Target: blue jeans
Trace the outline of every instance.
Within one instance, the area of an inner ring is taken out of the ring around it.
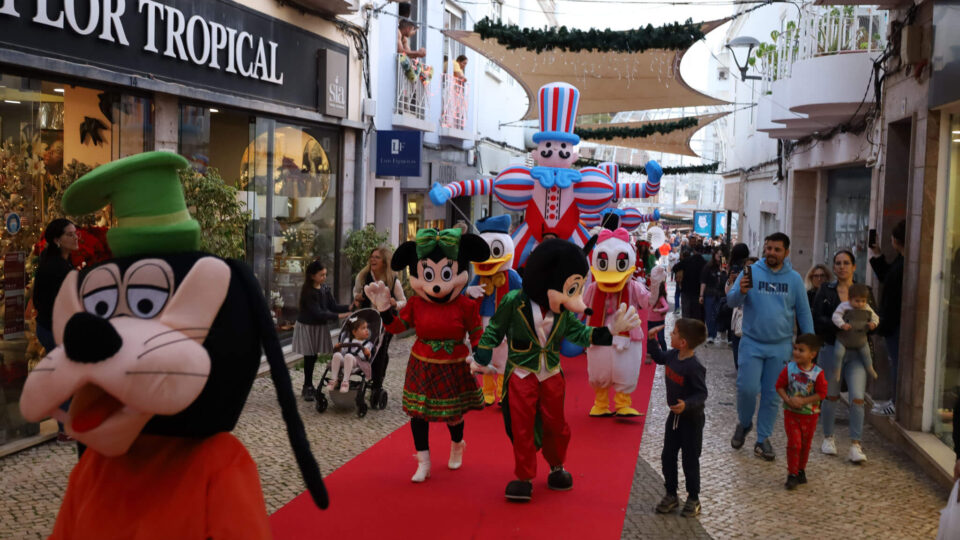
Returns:
[[[832,377],[838,380],[840,379],[840,370],[841,370],[848,351],[855,351],[863,362],[868,372],[873,368],[873,364],[869,344],[865,342],[862,347],[854,349],[847,349],[838,339],[834,346],[834,358],[833,371],[824,374],[828,377]]]
[[[771,435],[780,407],[781,400],[776,391],[775,385],[780,373],[792,355],[792,340],[775,343],[760,343],[745,335],[741,337],[739,349],[739,365],[737,377],[737,409],[740,426],[751,427],[754,414],[757,409],[757,395],[760,395],[759,411],[757,413],[757,442],[761,443]]]
[[[708,338],[712,339],[716,338],[717,332],[717,313],[719,306],[719,297],[711,296],[704,296],[704,313],[705,323],[707,327]]]
[[[864,411],[863,400],[865,396],[867,373],[862,357],[857,350],[849,350],[844,362],[843,371],[849,393],[849,434],[852,441],[861,441],[864,419]],[[839,400],[830,398],[839,398],[840,390],[840,382],[834,377],[828,375],[828,399],[821,404],[821,421],[824,437],[832,437],[834,433],[836,410]],[[825,374],[835,373],[835,357],[834,346],[827,344],[821,349],[818,359],[818,365],[824,370]],[[860,399],[859,404],[853,402]]]
[[[896,403],[898,384],[898,361],[899,351],[900,331],[899,326],[893,334],[884,337],[887,349],[887,353],[889,366],[889,374],[891,382],[891,402]]]

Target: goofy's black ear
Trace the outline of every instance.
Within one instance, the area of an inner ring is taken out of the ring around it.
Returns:
[[[585,255],[589,257],[592,250],[596,244],[598,240],[598,236],[594,234],[587,242],[583,247],[582,250]]]
[[[416,251],[416,242],[412,241],[407,241],[400,245],[393,255],[390,263],[392,271],[400,271],[408,268],[412,269],[416,267],[416,262],[418,259]]]
[[[458,259],[462,261],[472,261],[481,262],[489,259],[490,255],[489,245],[478,235],[468,233],[461,236],[460,243],[460,254]]]

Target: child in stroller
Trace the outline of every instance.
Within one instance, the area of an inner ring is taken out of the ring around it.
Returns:
[[[327,368],[322,375],[320,385],[317,389],[315,407],[318,412],[323,412],[328,408],[329,400],[321,391],[325,387],[330,393],[330,399],[339,407],[348,408],[355,405],[359,417],[364,417],[369,407],[364,400],[367,389],[371,387],[372,362],[376,357],[384,335],[380,314],[372,309],[367,308],[358,310],[346,318],[341,326],[338,344],[334,346],[334,354]],[[371,395],[371,403],[374,408],[384,408],[387,400],[386,391],[381,390],[375,402]],[[334,392],[339,383],[339,392]]]
[[[350,316],[341,332],[340,342],[334,346],[330,369],[331,373],[330,381],[327,387],[331,393],[336,386],[337,377],[340,373],[341,364],[343,371],[342,382],[339,392],[344,393],[349,390],[349,376],[355,368],[360,368],[366,378],[370,379],[370,362],[372,345],[369,340],[370,336],[370,330],[367,321],[360,317]],[[347,330],[350,335],[344,336],[343,330]]]

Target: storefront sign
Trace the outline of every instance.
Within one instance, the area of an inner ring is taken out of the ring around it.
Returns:
[[[320,110],[323,114],[343,118],[347,116],[347,55],[337,51],[326,49],[318,52],[319,68],[319,84]]]
[[[420,176],[422,160],[422,131],[377,131],[377,161],[376,176]]]
[[[4,322],[3,339],[15,339],[24,337],[25,316],[24,315],[25,308],[23,291],[22,290],[15,294],[5,293],[4,298]]]
[[[13,235],[17,234],[21,230],[22,226],[22,222],[19,214],[12,212],[5,214],[5,229],[8,234]]]
[[[311,108],[317,108],[317,73],[306,60],[320,50],[334,47],[346,53],[348,49],[293,25],[276,20],[228,0],[83,0],[0,0],[0,42],[16,49],[109,68],[132,74],[141,74],[214,90],[266,99]],[[341,80],[346,84],[347,77],[345,61]]]
[[[694,212],[694,233],[703,236],[712,236],[712,229],[714,220],[713,213],[704,211],[704,212],[696,211],[698,212]]]
[[[25,290],[25,267],[26,253],[21,251],[9,252],[4,255],[3,264],[4,277],[3,284],[3,290],[8,294],[12,291]]]

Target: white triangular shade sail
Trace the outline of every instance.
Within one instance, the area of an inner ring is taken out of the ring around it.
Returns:
[[[482,39],[478,33],[462,30],[445,30],[445,34],[478,52],[498,65],[516,79],[526,91],[530,103],[523,119],[537,119],[536,92],[542,85],[560,80],[576,86],[581,92],[579,114],[609,113],[678,107],[720,105],[727,103],[703,94],[691,88],[681,77],[679,67],[684,51],[653,49],[642,52],[605,52],[587,51],[573,52],[556,49],[541,54],[525,49],[509,49],[494,38]],[[701,23],[702,32],[707,33],[725,22],[725,19]]]
[[[647,137],[623,138],[617,138],[608,140],[587,138],[581,135],[582,140],[600,145],[629,148],[651,152],[661,152],[695,157],[699,157],[694,151],[689,143],[696,132],[730,112],[715,113],[697,116],[699,124],[684,129],[680,129],[664,134],[655,134]],[[674,122],[681,118],[671,118],[667,119],[620,123],[579,125],[583,129],[612,128],[621,127],[636,128],[652,124]]]

